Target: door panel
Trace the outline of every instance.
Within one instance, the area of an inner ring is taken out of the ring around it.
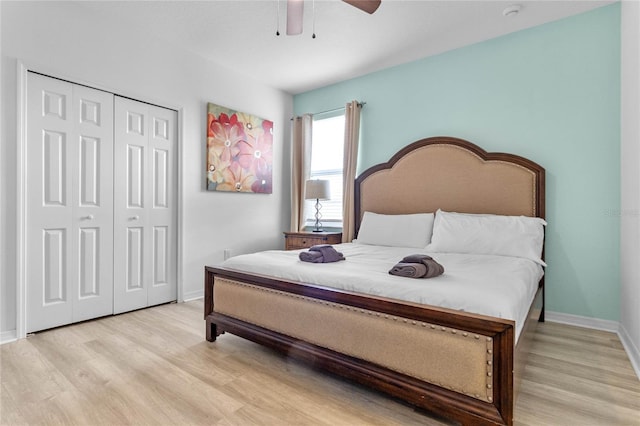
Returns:
[[[177,113],[171,110],[150,106],[149,111],[151,127],[148,150],[149,162],[153,168],[150,179],[149,215],[148,219],[149,233],[152,238],[151,245],[153,249],[150,258],[151,263],[150,267],[152,284],[148,291],[149,306],[176,300],[177,288],[176,284],[177,280],[177,179]]]
[[[73,297],[74,301],[73,322],[80,321],[101,316],[112,314],[113,310],[113,94],[73,84],[73,106],[72,111],[77,131],[74,141],[75,145],[72,159],[74,163],[75,177],[73,181],[74,229],[73,251],[75,258]]]
[[[72,218],[73,214],[71,182],[72,175],[69,165],[69,141],[73,139],[73,122],[69,119],[72,102],[72,86],[68,83],[50,79],[29,73],[27,96],[27,135],[26,158],[27,187],[26,244],[28,264],[25,272],[27,303],[27,332],[53,327],[71,322],[73,314],[69,273],[72,269],[69,236],[73,234]]]
[[[146,241],[148,233],[145,228],[147,216],[145,190],[146,183],[145,174],[147,167],[146,149],[148,144],[145,123],[147,112],[146,104],[127,99],[115,97],[115,136],[114,159],[115,169],[122,171],[114,176],[114,294],[114,314],[147,307],[147,288],[149,279],[147,275],[148,261],[145,248],[150,246]]]
[[[125,171],[115,175],[115,211],[114,218],[115,228],[114,241],[115,247],[114,314],[176,300],[176,238],[177,216],[174,199],[177,188],[175,173],[176,168],[177,114],[173,111],[124,98],[115,97],[115,169]]]
[[[66,120],[68,115],[68,103],[70,99],[69,89],[69,84],[56,80],[56,82],[49,82],[50,91],[43,88],[39,91],[42,95],[41,111],[43,116],[47,116],[55,119]],[[45,78],[47,77],[41,77],[41,80]],[[37,105],[41,105],[39,101]],[[39,87],[43,87],[41,84]]]
[[[144,232],[143,228],[135,227],[127,227],[127,250],[125,254],[125,258],[127,263],[126,268],[127,273],[126,286],[127,292],[137,291],[143,289],[143,278],[144,256],[143,257]]]
[[[87,99],[80,99],[80,122],[86,124],[92,124],[101,127],[101,104]]]
[[[153,208],[168,208],[169,188],[168,176],[170,172],[168,169],[169,164],[168,163],[169,154],[167,150],[158,149],[154,149],[153,175],[152,179],[153,187]]]
[[[80,206],[92,206],[96,207],[100,205],[99,194],[100,196],[100,190],[99,186],[100,182],[100,140],[93,137],[81,136],[80,145]]]
[[[145,157],[144,153],[145,147],[136,145],[128,145],[127,149],[126,189],[127,193],[128,208],[144,208],[144,184],[145,177],[144,173],[145,165]]]
[[[66,133],[43,130],[43,162],[43,169],[44,205],[51,206],[55,205],[62,206],[66,205],[67,187],[66,165],[67,149]]]
[[[44,298],[44,306],[55,304],[65,303],[68,301],[67,296],[67,246],[66,229],[45,229],[43,233],[44,278],[42,282]]]
[[[112,188],[113,172],[113,95],[29,72],[27,80],[27,195],[27,222],[26,249],[29,264],[26,271],[27,299],[27,331],[31,332],[112,313],[113,295],[113,267],[112,222],[113,202]]]
[[[100,285],[101,281],[99,276],[100,266],[100,228],[80,228],[79,257],[80,281],[79,298],[82,299],[99,296],[100,292]]]
[[[160,227],[154,227],[153,246],[153,278],[152,282],[154,286],[163,285],[168,284],[168,272],[170,260],[167,257],[169,249],[168,244],[168,227],[164,226]]]

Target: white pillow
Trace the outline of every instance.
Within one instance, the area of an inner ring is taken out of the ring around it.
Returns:
[[[547,266],[541,259],[543,246],[545,220],[535,217],[453,213],[437,210],[435,217],[432,240],[427,250],[433,252],[442,252],[499,255],[527,258],[542,265]]]
[[[366,211],[363,216],[357,238],[357,243],[375,245],[401,247],[409,247],[424,248],[430,241],[433,228],[434,218],[434,213],[426,213],[399,215],[391,215],[379,214]]]

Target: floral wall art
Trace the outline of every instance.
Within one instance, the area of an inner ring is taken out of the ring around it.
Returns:
[[[213,191],[224,191],[258,193],[272,193],[272,159],[273,137],[273,122],[244,113],[238,112],[209,102],[207,110],[207,189]]]

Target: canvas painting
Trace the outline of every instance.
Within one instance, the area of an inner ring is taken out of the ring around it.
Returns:
[[[207,189],[213,191],[224,191],[254,193],[272,193],[272,159],[273,137],[273,122],[268,120],[210,103],[209,102],[207,114]]]

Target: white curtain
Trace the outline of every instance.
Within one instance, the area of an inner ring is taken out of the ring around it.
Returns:
[[[312,116],[308,114],[294,118],[292,122],[292,155],[291,168],[292,172],[291,181],[291,231],[296,232],[302,230],[305,225],[305,183],[310,178],[311,155],[312,125]]]
[[[356,101],[352,101],[346,105],[345,116],[345,132],[343,166],[343,225],[342,242],[351,242],[354,237],[355,228],[354,205],[354,186],[357,164],[360,123],[360,113],[362,105]]]

